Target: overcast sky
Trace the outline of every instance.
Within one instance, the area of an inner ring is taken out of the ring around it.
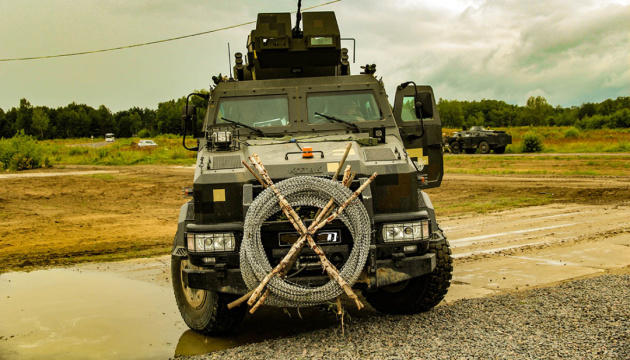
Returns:
[[[546,0],[538,1],[494,0],[389,1],[379,0],[345,0],[316,9],[336,12],[342,37],[354,37],[357,41],[356,64],[351,68],[354,74],[360,73],[360,64],[377,64],[377,77],[382,76],[390,96],[396,84],[409,80],[433,86],[437,98],[466,100],[497,99],[522,106],[531,95],[542,95],[553,105],[569,106],[630,95],[630,0]],[[19,105],[19,98],[27,98],[33,105],[64,106],[74,101],[97,107],[102,104],[115,111],[135,106],[157,108],[158,103],[185,95],[194,90],[209,87],[212,75],[229,73],[227,47],[230,42],[232,51],[245,52],[246,38],[254,24],[168,43],[88,55],[40,60],[0,62],[0,107],[6,110]],[[253,0],[212,1],[170,0],[0,0],[0,59],[51,55],[102,49],[140,43],[205,31],[255,20],[258,12],[287,12],[296,10],[296,0],[257,1]],[[330,0],[303,0],[303,8],[324,3]]]

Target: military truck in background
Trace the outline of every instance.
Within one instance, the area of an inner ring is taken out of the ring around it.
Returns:
[[[360,226],[368,227],[370,235],[366,260],[359,264],[361,274],[352,286],[362,291],[365,298],[376,310],[386,313],[414,313],[431,309],[443,299],[450,285],[452,266],[449,244],[437,221],[433,205],[424,190],[440,186],[443,174],[441,124],[432,88],[407,82],[397,86],[393,108],[389,103],[383,83],[374,77],[375,65],[367,65],[361,74],[351,75],[347,49],[343,48],[334,12],[298,12],[297,24],[292,29],[290,13],[261,13],[247,41],[247,54],[235,53],[234,78],[215,77],[209,94],[190,94],[204,97],[208,102],[201,132],[195,130],[196,109],[187,103],[183,110],[184,148],[198,152],[193,184],[185,193],[193,198],[182,206],[172,249],[172,280],[176,301],[182,317],[190,328],[206,334],[223,334],[240,321],[246,310],[245,304],[229,310],[227,304],[251,290],[243,280],[241,244],[252,232],[244,228],[249,209],[265,189],[242,163],[257,153],[274,182],[304,176],[330,179],[349,143],[351,147],[346,161],[357,173],[350,185],[353,192],[376,171],[379,175],[363,192],[357,205],[365,208],[368,220]],[[265,219],[260,230],[266,262],[275,267],[298,235],[287,219],[277,214]],[[357,246],[343,221],[336,220],[315,234],[317,242],[338,270],[348,265]],[[330,281],[309,248],[304,248],[285,280],[308,289],[324,286]],[[307,223],[315,209],[302,205],[298,210]],[[198,147],[187,148],[185,138],[191,131],[197,140]],[[303,29],[298,25],[303,17]]]
[[[512,144],[512,137],[504,131],[490,130],[480,126],[472,126],[468,131],[465,126],[461,132],[456,132],[451,136],[445,138],[445,142],[448,146],[451,153],[456,154],[463,152],[470,154],[474,154],[478,149],[481,154],[487,154],[493,151],[497,154],[503,154],[508,144]]]

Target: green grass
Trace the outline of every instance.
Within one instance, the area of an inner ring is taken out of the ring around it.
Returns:
[[[113,180],[114,179],[114,175],[110,174],[93,174],[88,176],[99,179],[107,181]]]
[[[582,155],[569,155],[557,156],[553,155],[527,156],[483,156],[453,155],[447,154],[444,158],[445,173],[512,175],[510,174],[553,175],[611,176],[630,176],[630,156]]]
[[[519,207],[530,206],[537,206],[549,204],[554,202],[554,199],[552,195],[544,194],[544,195],[513,197],[500,197],[502,198],[483,201],[477,201],[459,202],[443,206],[436,205],[436,212],[445,213],[484,213]]]
[[[181,144],[181,138],[170,136],[161,136],[153,139],[158,143],[158,148],[138,148],[132,145],[138,142],[139,138],[118,139],[114,142],[101,147],[95,148],[83,145],[93,143],[91,139],[50,140],[41,142],[43,150],[54,164],[83,165],[108,165],[121,166],[143,164],[162,164],[191,165],[195,163],[197,153],[184,149]],[[196,140],[187,141],[187,146],[195,146]]]
[[[506,148],[506,153],[517,153],[521,152],[523,136],[528,132],[534,133],[542,137],[543,148],[542,153],[595,153],[618,152],[630,152],[630,129],[612,129],[582,130],[571,127],[512,127],[510,128],[491,128],[494,130],[504,130],[513,137],[513,143]],[[461,129],[444,129],[444,132],[449,135]],[[565,135],[570,132],[570,136]]]

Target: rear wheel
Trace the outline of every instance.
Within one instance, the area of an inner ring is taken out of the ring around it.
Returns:
[[[481,154],[486,154],[490,153],[490,148],[489,144],[485,141],[481,141],[479,144],[479,150]]]
[[[209,335],[216,335],[228,332],[230,330],[241,321],[245,314],[246,306],[237,307],[231,310],[227,310],[227,304],[237,298],[237,296],[205,290],[193,289],[185,285],[182,276],[183,270],[189,268],[196,268],[186,259],[183,260],[172,256],[171,264],[172,276],[172,282],[177,305],[184,321],[190,328],[201,333]]]
[[[500,147],[495,147],[493,151],[495,152],[493,153],[499,154],[503,154],[505,152],[506,148],[507,147],[504,146]]]
[[[461,150],[460,146],[458,142],[452,142],[450,145],[451,152],[454,154],[459,154]]]
[[[376,292],[369,293],[369,292],[364,293],[365,298],[377,311],[388,314],[410,314],[428,311],[440,303],[448,291],[452,277],[453,268],[450,247],[448,241],[444,239],[436,242],[431,242],[428,251],[436,255],[436,267],[431,273],[396,284],[378,289]]]

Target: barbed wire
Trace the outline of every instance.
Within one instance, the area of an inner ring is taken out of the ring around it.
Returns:
[[[256,23],[256,20],[229,26],[197,33],[159,40],[136,44],[104,49],[79,52],[63,54],[30,57],[14,58],[0,59],[0,62],[19,61],[45,59],[75,56],[107,52],[112,51],[132,48],[151,45],[173,41],[209,34]],[[307,10],[329,5],[343,0],[334,0],[325,3],[305,8],[301,10]],[[297,11],[293,11],[290,13],[294,13]]]

